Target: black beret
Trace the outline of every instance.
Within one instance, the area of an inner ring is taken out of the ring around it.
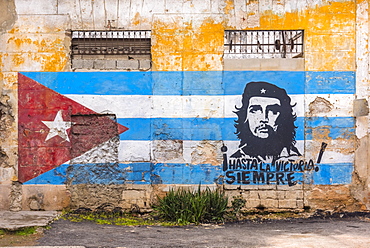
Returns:
[[[268,97],[275,98],[279,99],[282,103],[289,103],[290,105],[290,98],[287,94],[285,90],[273,84],[266,82],[261,81],[259,82],[249,82],[246,86],[244,90],[243,97],[243,105],[247,106],[250,98],[253,97]]]

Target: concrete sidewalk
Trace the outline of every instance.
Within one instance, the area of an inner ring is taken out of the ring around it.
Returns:
[[[26,227],[42,227],[47,226],[60,215],[57,211],[17,211],[19,212],[13,211],[0,211],[0,229],[15,230]]]

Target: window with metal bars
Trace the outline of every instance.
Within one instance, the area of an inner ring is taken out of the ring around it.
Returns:
[[[224,57],[227,58],[300,58],[304,56],[304,30],[225,30],[224,41]]]
[[[76,30],[72,32],[72,55],[84,55],[84,57],[87,55],[107,55],[105,56],[114,55],[151,55],[151,31],[147,30],[118,31],[101,31],[97,30],[93,31],[88,31]]]

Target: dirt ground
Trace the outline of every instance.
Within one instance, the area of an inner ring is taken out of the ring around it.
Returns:
[[[0,234],[0,247],[23,246],[34,246],[37,244],[37,240],[41,238],[42,237],[44,232],[44,228],[38,228],[34,234],[22,235],[20,235],[14,232],[8,232]]]

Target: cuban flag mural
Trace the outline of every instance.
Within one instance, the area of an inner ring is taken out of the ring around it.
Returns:
[[[19,74],[19,85],[18,89],[19,99],[19,136],[19,162],[18,173],[20,182],[26,182],[43,175],[47,172],[85,153],[93,148],[126,131],[127,128],[118,124],[113,120],[107,116],[101,115],[86,107],[46,87],[31,79]],[[78,135],[72,135],[72,125],[78,133]]]
[[[350,184],[353,167],[353,152],[343,152],[344,143],[354,142],[355,122],[351,110],[355,89],[355,77],[353,72],[253,71],[222,71],[190,72],[27,72],[18,74],[19,118],[18,126],[19,144],[19,162],[18,173],[19,181],[25,184],[176,184],[285,185],[293,186],[304,183],[315,184]]]

